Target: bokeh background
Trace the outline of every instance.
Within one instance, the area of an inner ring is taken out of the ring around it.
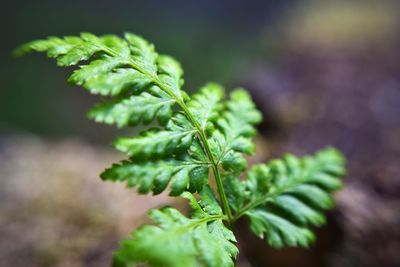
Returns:
[[[115,152],[109,145],[115,135],[127,133],[86,120],[85,112],[97,100],[79,88],[70,87],[64,83],[71,70],[59,69],[41,54],[16,59],[11,56],[12,50],[22,43],[51,35],[68,35],[88,31],[98,34],[132,32],[139,34],[155,43],[159,52],[174,55],[185,68],[185,89],[194,90],[207,81],[216,81],[229,88],[242,85],[250,91],[266,119],[259,129],[262,136],[257,140],[257,155],[253,162],[262,162],[287,152],[301,155],[331,144],[344,151],[348,159],[348,174],[345,181],[345,188],[336,195],[337,208],[329,214],[328,225],[317,230],[318,240],[310,250],[298,249],[273,250],[247,232],[245,220],[238,227],[241,252],[238,262],[239,266],[302,267],[400,267],[400,52],[400,3],[396,1],[328,1],[294,0],[266,1],[212,0],[198,1],[88,1],[65,1],[4,1],[0,11],[2,30],[0,62],[0,266],[109,266],[112,251],[121,239],[146,220],[146,209],[170,204],[184,205],[164,196],[155,197],[140,196],[118,184],[102,183],[98,177],[102,169],[123,156]]]

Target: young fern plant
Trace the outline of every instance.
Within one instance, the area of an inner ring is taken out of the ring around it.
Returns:
[[[83,33],[79,36],[53,37],[28,43],[16,50],[17,55],[33,51],[46,52],[48,57],[55,58],[59,66],[65,67],[80,64],[68,79],[71,84],[82,86],[91,93],[107,97],[89,111],[88,116],[97,122],[115,125],[120,128],[152,123],[156,119],[158,127],[145,130],[138,136],[118,138],[115,142],[115,147],[128,155],[127,159],[108,168],[100,175],[103,180],[124,182],[130,187],[136,187],[140,194],[158,194],[168,189],[171,196],[179,196],[188,200],[192,209],[191,217],[187,217],[174,208],[153,209],[149,213],[155,225],[145,225],[136,230],[120,247],[114,254],[113,266],[129,266],[143,263],[153,266],[185,267],[190,266],[233,266],[238,252],[233,227],[236,221],[243,216],[248,218],[251,231],[274,247],[293,246],[308,247],[315,239],[310,227],[322,225],[325,221],[323,211],[333,207],[332,192],[340,188],[342,184],[339,178],[344,175],[344,158],[337,150],[330,148],[319,151],[315,155],[299,158],[290,154],[266,164],[260,164],[247,169],[247,162],[244,155],[254,155],[255,147],[252,139],[256,134],[255,126],[263,118],[244,89],[234,89],[227,98],[222,86],[210,82],[190,97],[183,89],[183,72],[178,62],[170,56],[156,54],[152,44],[134,34],[126,33],[123,38],[113,35],[96,36],[89,33]],[[210,186],[210,179],[215,179],[215,186]]]

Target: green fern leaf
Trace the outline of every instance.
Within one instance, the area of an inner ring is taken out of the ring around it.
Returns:
[[[82,73],[78,72],[74,72],[68,81],[73,84],[81,85],[93,94],[117,96],[124,93],[131,94],[138,94],[150,87],[152,83],[152,79],[145,75],[139,72],[132,69],[127,69],[122,68],[112,71],[108,71],[103,74],[99,74],[95,76],[86,76],[87,78],[82,82],[77,80],[79,75]],[[107,62],[101,61],[105,63],[100,67],[105,68],[109,67]],[[80,71],[85,70],[83,67]]]
[[[193,96],[191,101],[187,104],[189,109],[194,115],[195,120],[199,125],[201,130],[207,130],[211,131],[214,127],[213,123],[218,119],[219,112],[221,111],[222,107],[221,101],[224,95],[224,91],[222,87],[215,83],[208,83],[203,87]]]
[[[158,72],[158,78],[171,92],[175,98],[181,101],[188,100],[189,97],[180,89],[184,82],[182,78],[183,74],[183,71],[179,63],[173,58],[169,56],[165,55],[160,55],[157,60]]]
[[[176,102],[157,87],[153,87],[150,89],[151,93],[144,92],[137,96],[132,96],[125,98],[106,101],[100,103],[94,106],[88,113],[88,117],[94,121],[112,125],[113,124],[117,125],[119,128],[127,126],[135,126],[140,123],[149,124],[156,118],[160,124],[165,125],[171,117],[173,113],[173,106]]]
[[[238,252],[237,248],[234,244],[236,241],[232,232],[223,225],[222,220],[224,217],[218,203],[215,197],[207,186],[202,194],[209,195],[201,199],[206,207],[212,207],[211,212],[207,211],[199,205],[191,194],[186,192],[182,196],[186,198],[190,201],[193,211],[192,218],[187,218],[174,208],[166,208],[159,210],[152,210],[149,215],[158,226],[144,225],[133,233],[131,239],[123,241],[120,249],[114,254],[114,267],[130,266],[130,264],[141,263],[147,263],[153,266],[179,267],[196,266],[205,266],[214,267],[225,266],[229,267],[234,265],[233,260],[236,256]]]
[[[184,191],[191,191],[189,192],[201,191],[203,187],[208,181],[208,176],[210,164],[201,149],[200,145],[196,141],[191,147],[189,152],[173,157],[161,160],[149,160],[145,161],[139,160],[134,160],[124,161],[120,164],[115,164],[110,168],[105,170],[101,175],[103,180],[118,181],[125,181],[129,187],[134,187],[139,186],[139,193],[147,193],[151,191],[155,194],[161,193],[170,183],[171,187],[170,195],[176,196],[181,194]]]
[[[132,57],[134,62],[142,69],[149,74],[154,75],[157,73],[157,68],[156,63],[158,54],[155,51],[154,45],[137,35],[130,33],[125,33],[124,37],[128,42]]]
[[[141,136],[132,138],[119,138],[115,143],[115,147],[119,150],[128,154],[132,158],[150,159],[163,157],[186,151],[191,145],[197,131],[185,117],[180,114],[176,114],[176,116],[171,118],[164,130],[159,129],[147,130]]]
[[[247,188],[247,184],[241,181],[240,178],[240,173],[229,172],[224,174],[223,179],[224,188],[228,199],[229,201],[230,206],[235,213],[239,212],[241,208],[245,207],[250,197],[250,192]]]
[[[225,170],[238,172],[243,171],[247,165],[247,162],[242,155],[242,153],[250,155],[254,154],[255,148],[251,139],[256,133],[255,127],[253,126],[261,121],[261,116],[260,112],[256,110],[255,106],[247,92],[241,89],[236,89],[231,93],[230,100],[226,102],[226,106],[221,118],[216,123],[218,130],[214,131],[210,141],[214,155],[218,163],[221,163]]]
[[[285,245],[292,246],[297,246],[308,247],[315,239],[314,234],[308,229],[304,227],[300,227],[294,224],[288,220],[272,212],[268,212],[267,210],[252,210],[246,214],[250,220],[250,228],[255,234],[261,238],[264,238],[264,234],[267,234],[268,241],[270,245],[277,248],[281,248]]]
[[[262,239],[266,234],[269,244],[275,247],[290,246],[308,246],[314,239],[313,233],[309,230],[308,226],[318,226],[326,222],[322,211],[333,208],[332,192],[341,187],[341,181],[337,178],[344,175],[344,158],[339,152],[333,149],[326,149],[319,152],[313,157],[298,158],[292,155],[286,155],[283,160],[274,160],[268,165],[256,165],[249,171],[247,180],[241,182],[236,178],[236,183],[231,181],[226,183],[232,202],[232,206],[240,214],[244,214],[249,217],[251,230]],[[241,211],[238,207],[243,207]]]

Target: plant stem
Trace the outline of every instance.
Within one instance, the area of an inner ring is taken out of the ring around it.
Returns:
[[[214,177],[216,181],[218,191],[222,204],[223,208],[223,212],[227,215],[229,224],[231,224],[233,218],[226,195],[218,168],[218,165],[213,156],[207,139],[203,130],[194,118],[190,111],[187,107],[185,103],[179,101],[178,103],[181,107],[191,122],[196,128],[198,130],[200,139],[202,143],[208,158],[211,161]]]
[[[218,162],[214,158],[211,151],[209,143],[207,139],[204,131],[195,119],[193,115],[187,107],[183,100],[179,98],[156,76],[139,67],[134,61],[130,59],[129,64],[135,69],[144,74],[152,79],[155,84],[168,94],[175,99],[184,112],[186,116],[197,130],[202,144],[209,160],[211,161],[214,177],[216,181],[218,191],[222,204],[223,212],[228,218],[229,225],[231,226],[233,219],[232,212],[231,212],[220,174],[218,168]],[[117,52],[109,48],[103,47],[104,51],[114,56],[119,56]]]
[[[223,186],[222,179],[219,172],[218,167],[218,163],[213,156],[210,147],[209,143],[207,139],[204,131],[195,119],[193,115],[184,102],[180,99],[176,99],[177,103],[182,109],[186,116],[194,127],[197,129],[200,139],[209,160],[211,161],[214,177],[216,181],[218,193],[220,197],[222,204],[223,213],[228,216],[228,222],[231,227],[233,219],[232,213],[230,209],[226,194]],[[158,86],[166,92],[173,97],[176,97],[169,89],[164,83],[157,78],[155,78],[154,81],[156,84]]]

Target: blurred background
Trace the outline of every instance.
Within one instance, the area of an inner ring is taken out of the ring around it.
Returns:
[[[264,115],[265,121],[259,128],[261,136],[257,141],[258,154],[253,162],[263,162],[286,152],[302,155],[332,144],[345,152],[348,159],[348,174],[345,181],[345,188],[336,195],[337,208],[328,214],[328,224],[317,230],[318,240],[310,250],[298,249],[274,250],[247,232],[244,220],[238,229],[241,253],[238,262],[239,266],[300,267],[400,267],[400,52],[400,3],[396,1],[313,1],[309,0],[251,1],[228,0],[182,1],[108,1],[65,1],[5,1],[0,11],[0,20],[3,27],[0,60],[0,218],[0,266],[109,266],[112,251],[121,239],[146,220],[146,209],[176,202],[163,195],[156,197],[139,196],[119,184],[102,183],[97,175],[108,165],[124,156],[114,151],[109,144],[120,131],[86,120],[85,113],[96,100],[82,89],[68,86],[65,81],[71,70],[55,68],[55,63],[38,54],[16,59],[11,56],[12,50],[22,43],[51,35],[69,35],[87,31],[98,34],[134,32],[154,42],[159,52],[171,54],[181,62],[185,71],[185,88],[192,91],[211,79],[229,88],[242,85],[250,91]]]

